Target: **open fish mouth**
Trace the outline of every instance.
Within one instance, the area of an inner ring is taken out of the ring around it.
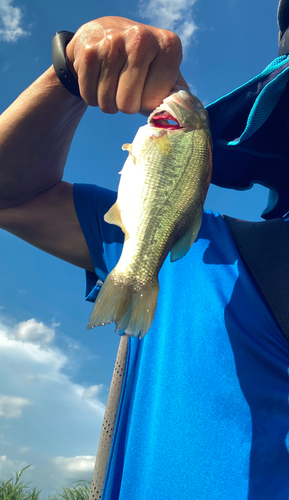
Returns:
[[[199,99],[189,92],[187,89],[175,86],[169,96],[162,101],[164,102],[150,114],[148,118],[148,125],[155,128],[164,129],[171,131],[181,130],[186,131],[186,129],[199,129],[203,127],[204,123],[207,123],[207,113]]]
[[[181,127],[177,119],[172,115],[166,111],[164,110],[160,110],[162,111],[157,111],[153,114],[150,116],[148,121],[149,125],[153,127],[166,129],[169,130],[175,130],[183,128],[184,127]]]

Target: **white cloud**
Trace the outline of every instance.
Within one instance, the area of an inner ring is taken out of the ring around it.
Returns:
[[[22,28],[21,25],[22,13],[20,8],[12,6],[11,4],[14,0],[0,0],[0,40],[7,42],[13,42],[17,41],[19,37],[28,35],[29,33]]]
[[[43,322],[37,322],[33,317],[32,319],[19,323],[17,329],[16,334],[18,339],[20,340],[32,342],[51,343],[54,339],[55,333],[54,328],[47,327]]]
[[[26,398],[12,396],[2,395],[0,393],[0,417],[6,418],[8,419],[13,418],[17,418],[21,417],[23,407],[33,404]]]
[[[17,376],[21,373],[23,380],[34,379],[36,373],[42,378],[58,378],[60,375],[60,370],[67,364],[67,357],[58,350],[45,345],[45,342],[41,344],[38,339],[44,334],[44,339],[50,336],[54,338],[54,331],[50,333],[50,328],[35,320],[36,319],[32,319],[25,322],[21,322],[15,325],[8,325],[0,322],[0,344],[1,354],[14,361]]]
[[[1,457],[0,455],[0,468],[1,480],[3,477],[7,477],[7,475],[10,475],[10,471],[12,471],[12,475],[14,471],[19,471],[26,466],[25,462],[21,460],[9,460],[7,456],[6,455],[2,455]]]
[[[140,15],[145,18],[148,18],[151,24],[164,29],[170,30],[178,34],[181,39],[184,49],[190,44],[191,39],[197,28],[197,27],[193,18],[192,9],[197,0],[150,0],[147,2],[140,0]]]
[[[79,362],[76,356],[78,351],[73,350],[73,359],[68,358],[70,350],[64,352],[54,346],[56,325],[47,325],[34,319],[18,323],[7,322],[1,310],[0,315],[0,415],[2,424],[0,437],[2,458],[0,462],[1,478],[8,479],[14,476],[14,471],[20,471],[25,465],[34,464],[34,470],[30,466],[25,472],[24,482],[31,481],[42,490],[42,494],[46,496],[61,492],[62,487],[81,479],[91,480],[105,406],[99,399],[99,394],[106,390],[106,386],[100,383],[88,387],[71,379],[67,373],[76,373],[69,368]]]
[[[57,470],[61,471],[63,475],[68,476],[75,476],[76,472],[81,477],[83,477],[84,473],[92,473],[94,468],[95,462],[95,456],[77,456],[73,457],[56,457],[52,459],[52,463],[56,466]]]
[[[106,387],[102,384],[98,384],[100,385],[94,385],[84,389],[82,396],[84,399],[89,400],[94,398],[98,396],[102,393],[105,388]]]

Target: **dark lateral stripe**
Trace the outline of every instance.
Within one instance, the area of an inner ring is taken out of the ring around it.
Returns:
[[[103,422],[94,470],[89,500],[100,500],[102,496],[103,488],[110,454],[113,437],[122,389],[126,365],[128,344],[128,336],[122,336],[120,342],[111,383],[108,399]]]

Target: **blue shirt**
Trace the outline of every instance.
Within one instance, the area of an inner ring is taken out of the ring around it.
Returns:
[[[160,289],[155,319],[150,330],[142,340],[130,338],[125,376],[102,500],[190,500],[195,499],[246,500],[286,500],[289,494],[289,456],[288,452],[289,410],[288,402],[289,384],[289,345],[266,306],[260,292],[245,268],[224,220],[219,214],[205,211],[200,232],[197,239],[185,257],[173,263],[167,258],[159,274]],[[98,278],[103,281],[116,264],[122,250],[123,234],[119,228],[105,223],[102,217],[115,200],[116,194],[91,185],[75,185],[75,206],[97,274],[87,273],[88,300],[94,300],[99,290],[96,284]]]

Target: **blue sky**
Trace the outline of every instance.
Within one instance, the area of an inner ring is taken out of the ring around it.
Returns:
[[[83,271],[42,253],[7,233],[0,231],[0,479],[11,475],[25,465],[32,464],[26,473],[26,479],[34,481],[45,494],[50,494],[75,480],[91,479],[105,404],[119,341],[112,325],[87,332],[86,327],[92,305],[84,302],[85,280]],[[91,0],[52,0],[45,2],[34,0],[0,0],[0,64],[1,82],[0,105],[1,112],[51,64],[51,37],[55,31],[63,29],[73,31],[90,20],[107,15],[118,15],[176,31],[182,38],[184,49],[183,74],[191,86],[191,90],[206,104],[227,93],[262,71],[277,55],[277,0],[151,0],[138,2],[129,0],[98,2]],[[139,126],[145,123],[144,116],[104,115],[96,108],[88,110],[78,129],[68,158],[65,179],[70,182],[94,183],[117,190],[120,170],[127,156],[121,149],[123,143],[131,142]],[[267,190],[259,185],[246,192],[229,191],[211,186],[205,207],[240,218],[258,220],[267,200]]]

